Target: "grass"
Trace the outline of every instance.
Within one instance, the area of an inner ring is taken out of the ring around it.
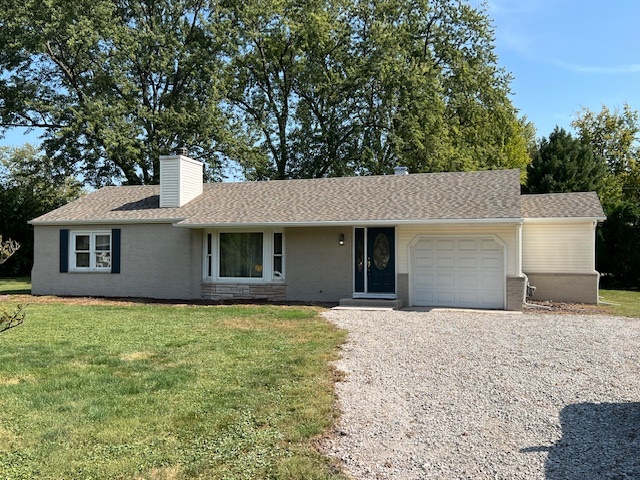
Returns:
[[[640,318],[640,291],[610,290],[600,290],[600,296],[601,300],[608,303],[612,303],[611,310],[613,315]]]
[[[15,295],[20,294],[30,294],[31,290],[31,285],[29,277],[20,277],[18,278],[0,278],[0,295],[7,294],[11,294]]]
[[[21,479],[101,478],[142,479],[344,479],[327,458],[316,451],[313,442],[335,422],[333,376],[329,365],[346,334],[325,322],[313,307],[151,305],[76,299],[69,300],[9,294],[0,300],[7,305],[30,303],[24,325],[0,334],[0,470],[2,478]],[[13,288],[14,283],[0,279],[0,293]]]

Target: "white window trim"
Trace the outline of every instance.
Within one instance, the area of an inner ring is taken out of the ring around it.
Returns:
[[[204,282],[227,283],[283,283],[286,277],[285,266],[286,262],[285,239],[285,235],[283,229],[254,229],[219,229],[221,230],[207,229],[203,229],[203,266],[202,277]],[[263,236],[263,273],[262,277],[222,277],[219,275],[220,261],[220,233],[261,233]],[[274,244],[273,239],[274,233],[282,233],[282,276],[276,276],[274,273]],[[211,234],[211,275],[209,275],[208,268],[208,235]]]
[[[69,272],[99,272],[110,273],[112,268],[110,267],[98,267],[95,265],[96,243],[96,236],[101,235],[109,235],[109,249],[111,264],[113,264],[113,239],[112,232],[109,230],[99,231],[70,231],[69,252]],[[77,236],[89,236],[89,267],[78,267],[76,264],[76,252],[75,248]]]

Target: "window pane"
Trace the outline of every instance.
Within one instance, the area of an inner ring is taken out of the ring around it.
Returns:
[[[263,265],[263,240],[262,233],[220,233],[220,277],[240,277],[245,278],[262,277]]]
[[[86,267],[87,269],[90,265],[89,264],[90,254],[88,253],[77,253],[76,256],[76,267],[81,268]]]
[[[282,254],[282,233],[274,233],[274,254]]]
[[[276,274],[276,276],[282,276],[282,258],[281,256],[278,256],[274,257],[274,274]]]
[[[110,235],[96,235],[96,251],[109,251],[110,249]]]
[[[98,252],[94,255],[96,255],[96,265],[95,263],[96,268],[106,268],[110,267],[110,252],[106,251],[108,252]]]
[[[78,251],[88,251],[90,242],[89,238],[91,238],[87,235],[78,235],[76,236],[75,237],[75,250]]]

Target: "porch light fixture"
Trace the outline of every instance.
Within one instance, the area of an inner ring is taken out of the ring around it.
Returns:
[[[344,242],[345,238],[343,233],[342,232],[339,236],[339,245],[344,245]]]

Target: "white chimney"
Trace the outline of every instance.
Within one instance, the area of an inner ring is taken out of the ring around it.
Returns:
[[[397,175],[407,175],[409,174],[408,167],[402,166],[396,166],[394,169],[394,174]]]
[[[180,207],[184,205],[201,194],[203,190],[203,164],[188,157],[186,149],[179,149],[176,154],[170,155],[162,155],[159,157],[160,165],[160,208],[173,208]]]

